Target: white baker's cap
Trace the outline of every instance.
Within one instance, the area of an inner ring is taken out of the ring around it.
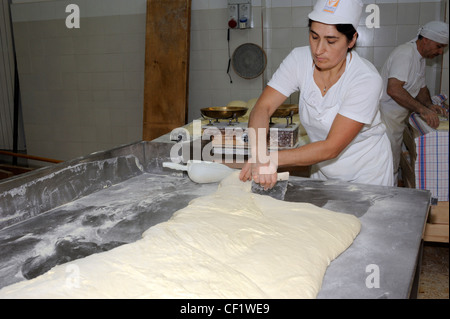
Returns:
[[[424,37],[436,42],[443,44],[448,44],[449,40],[449,25],[443,22],[439,21],[431,21],[426,24],[421,28],[419,30],[419,35],[421,35]]]
[[[352,24],[356,30],[359,24],[359,23],[363,8],[363,3],[359,0],[317,0],[313,10],[308,16],[311,20],[327,24]]]

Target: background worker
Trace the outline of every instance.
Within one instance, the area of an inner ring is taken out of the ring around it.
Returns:
[[[448,111],[443,108],[432,103],[429,90],[426,85],[425,80],[426,59],[431,59],[443,54],[444,50],[448,44],[448,24],[438,21],[431,21],[421,28],[417,38],[396,48],[389,56],[382,69],[381,75],[383,79],[383,92],[380,101],[381,118],[386,126],[387,133],[390,140],[393,155],[394,183],[397,184],[398,174],[403,137],[403,133],[406,126],[406,120],[412,112],[416,112],[431,127],[436,129],[439,125],[439,114],[448,116]]]

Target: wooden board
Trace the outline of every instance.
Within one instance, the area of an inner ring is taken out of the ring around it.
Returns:
[[[427,223],[426,226],[425,231],[424,240],[428,242],[436,242],[449,243],[449,225],[439,224],[431,224]]]
[[[144,115],[143,122],[143,140],[149,141],[171,131],[172,129],[183,126],[187,121],[189,66],[190,34],[191,0],[147,0],[146,52],[145,57]]]
[[[0,172],[7,172],[13,175],[18,175],[29,172],[33,170],[33,168],[16,166],[14,165],[4,164],[0,164]]]
[[[12,172],[0,169],[0,179],[5,179],[13,176],[13,173]]]
[[[449,224],[449,202],[444,202],[440,201],[437,205],[431,206],[431,210],[429,218],[429,222],[433,224]]]
[[[424,241],[449,243],[449,202],[438,202],[438,205],[432,206],[428,218],[424,234]]]

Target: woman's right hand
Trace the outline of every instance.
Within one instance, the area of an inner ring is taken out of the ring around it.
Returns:
[[[240,180],[244,182],[252,180],[252,165],[250,162],[246,162],[243,167],[241,171],[239,176]]]

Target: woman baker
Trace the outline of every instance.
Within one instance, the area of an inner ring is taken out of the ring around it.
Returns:
[[[309,46],[296,48],[286,57],[267,85],[251,112],[249,120],[249,133],[252,158],[244,165],[239,177],[243,181],[252,179],[266,188],[271,188],[276,184],[278,166],[312,166],[311,178],[324,180],[333,179],[349,182],[393,186],[392,154],[389,140],[385,131],[385,126],[381,123],[378,105],[382,87],[382,79],[373,65],[353,51],[358,35],[356,31],[362,13],[363,5],[360,0],[318,0],[309,16]],[[271,115],[295,91],[300,91],[299,104],[299,114],[300,120],[307,133],[311,143],[297,148],[267,153],[266,139]]]

